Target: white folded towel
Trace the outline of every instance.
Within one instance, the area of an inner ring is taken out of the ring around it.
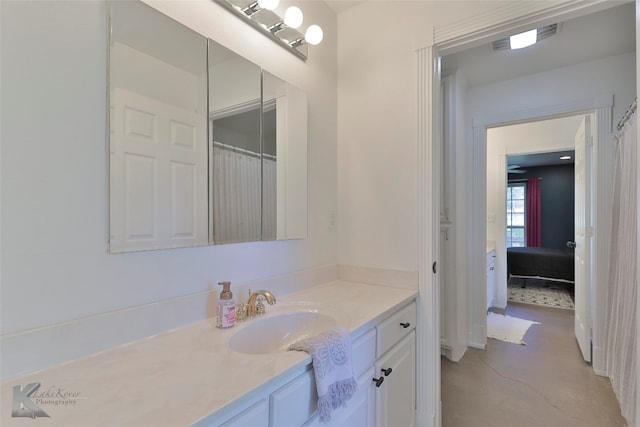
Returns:
[[[353,374],[351,359],[351,340],[350,333],[344,328],[327,331],[317,336],[301,340],[291,345],[288,350],[304,351],[311,354],[315,376],[318,398],[318,413],[321,421],[325,423],[331,419],[331,411],[345,405],[346,401],[357,391],[357,384]]]

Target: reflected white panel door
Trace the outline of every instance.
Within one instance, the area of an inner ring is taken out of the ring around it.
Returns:
[[[206,245],[208,241],[207,226],[207,194],[206,117],[117,87],[112,93],[111,112],[114,125],[111,130],[110,201],[110,252],[118,252],[202,245]]]
[[[579,128],[575,138],[575,282],[575,334],[584,359],[589,362],[591,361],[591,303],[590,292],[591,286],[590,269],[591,239],[590,196],[590,178],[592,141],[589,116],[585,116]]]

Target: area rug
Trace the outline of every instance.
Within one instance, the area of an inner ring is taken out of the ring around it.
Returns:
[[[574,302],[571,294],[565,285],[537,279],[524,279],[511,277],[508,283],[508,301],[513,302],[537,305],[572,310],[575,308]]]
[[[528,320],[500,314],[492,312],[487,313],[487,337],[511,343],[526,345],[526,344],[523,340],[525,334],[531,325],[541,323]]]

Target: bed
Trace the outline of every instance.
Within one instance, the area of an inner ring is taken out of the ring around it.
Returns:
[[[507,249],[507,270],[508,276],[540,278],[547,280],[551,280],[574,283],[574,250],[569,248],[565,249],[557,249],[533,247],[512,247]]]

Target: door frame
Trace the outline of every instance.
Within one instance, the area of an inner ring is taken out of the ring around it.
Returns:
[[[417,401],[422,402],[417,409],[417,426],[441,426],[440,363],[440,291],[439,278],[433,265],[439,260],[439,207],[440,201],[439,188],[440,178],[439,149],[442,132],[439,118],[441,117],[440,94],[441,73],[440,57],[477,46],[493,39],[504,37],[533,25],[546,24],[559,20],[564,20],[597,12],[613,6],[606,0],[585,1],[581,0],[572,0],[550,5],[546,2],[515,2],[503,5],[500,10],[476,15],[465,20],[434,28],[432,44],[416,49],[417,87],[418,213],[418,271],[419,275],[418,324],[421,329],[417,342]],[[486,230],[484,240],[480,240],[477,235],[471,238],[471,253],[480,253],[486,245]],[[486,202],[474,205],[476,209],[486,209]],[[594,276],[597,281],[605,271]],[[598,295],[594,300],[603,302]]]

